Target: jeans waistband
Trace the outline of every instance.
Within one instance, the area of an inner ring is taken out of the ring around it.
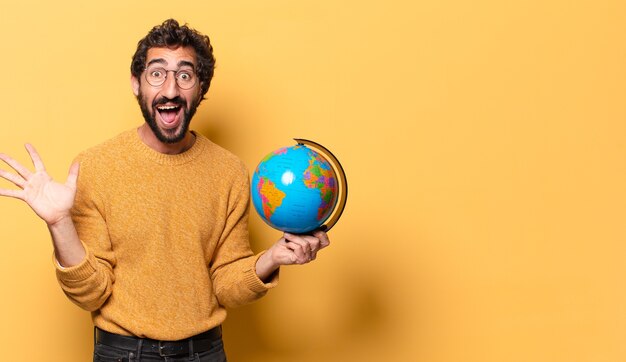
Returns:
[[[141,338],[129,336],[125,336],[108,332],[96,327],[95,330],[95,341],[100,344],[123,349],[130,351],[136,351],[140,349],[142,353],[156,353],[163,357],[185,354],[192,352],[204,352],[211,349],[212,342],[221,339],[221,326],[217,326],[208,331],[186,339],[175,341],[162,341],[146,338]]]

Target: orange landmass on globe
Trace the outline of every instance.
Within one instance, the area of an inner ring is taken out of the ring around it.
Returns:
[[[281,205],[283,200],[286,195],[284,192],[276,188],[275,184],[265,177],[261,177],[257,186],[260,195],[262,200],[263,209],[263,213],[266,219],[269,220],[273,214],[276,209]]]
[[[309,166],[305,172],[304,178],[304,182],[307,187],[319,189],[321,194],[321,203],[318,209],[318,219],[325,217],[327,212],[329,212],[334,203],[337,192],[337,186],[335,176],[333,170],[329,168],[323,167],[321,163],[313,156],[309,161]]]

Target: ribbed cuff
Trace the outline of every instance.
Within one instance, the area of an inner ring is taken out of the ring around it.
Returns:
[[[262,293],[277,286],[279,281],[279,274],[280,268],[275,271],[271,276],[271,280],[267,283],[265,283],[260,279],[256,273],[256,264],[258,260],[266,251],[263,251],[252,258],[252,262],[250,266],[244,273],[243,283],[252,291],[256,293]]]

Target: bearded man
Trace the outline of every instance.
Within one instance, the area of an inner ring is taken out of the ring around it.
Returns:
[[[56,274],[61,287],[70,300],[91,313],[95,328],[94,361],[226,361],[220,329],[228,308],[255,301],[276,285],[280,265],[303,264],[315,259],[317,252],[330,243],[325,232],[317,231],[310,235],[286,234],[265,251],[255,255],[251,250],[248,237],[249,179],[245,165],[235,156],[189,128],[194,114],[209,89],[215,63],[210,38],[170,18],[152,29],[139,43],[131,64],[131,86],[145,118],[144,123],[80,154],[72,166],[66,184],[58,183],[51,179],[34,147],[26,145],[36,170],[31,171],[7,155],[0,156],[16,173],[0,170],[0,176],[16,185],[18,189],[0,189],[0,195],[22,199],[46,222],[53,240]]]

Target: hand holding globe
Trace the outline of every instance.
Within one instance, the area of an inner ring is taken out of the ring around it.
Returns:
[[[344,210],[347,197],[347,182],[342,166],[331,152],[315,142],[302,139],[295,139],[298,145],[277,149],[263,158],[256,168],[252,178],[251,187],[252,202],[258,214],[270,226],[284,232],[283,236],[258,259],[256,266],[256,274],[265,281],[280,265],[305,264],[315,259],[318,251],[328,246],[330,242],[325,232],[334,226]]]

